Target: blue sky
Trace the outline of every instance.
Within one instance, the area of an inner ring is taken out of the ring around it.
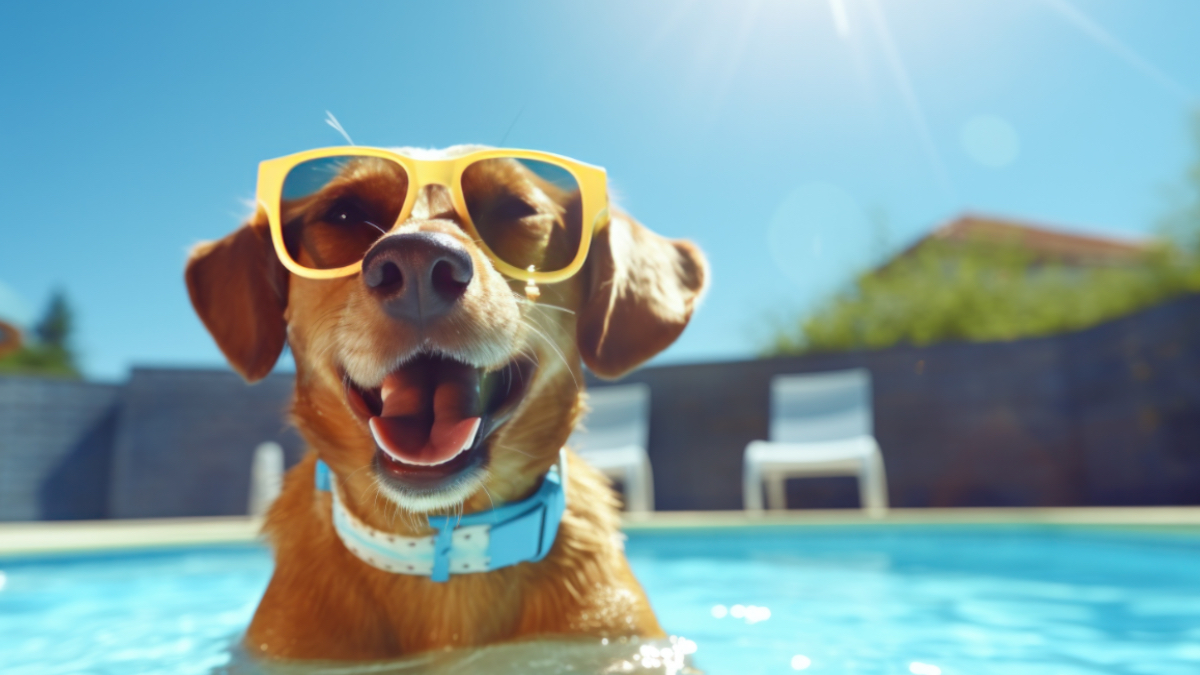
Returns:
[[[714,287],[693,324],[662,362],[748,357],[776,319],[808,311],[859,269],[962,211],[993,213],[1116,236],[1149,234],[1192,155],[1186,122],[1200,88],[1200,3],[1189,0],[704,0],[572,2],[533,0],[525,2],[9,3],[0,22],[0,314],[27,323],[57,286],[66,290],[79,316],[76,341],[89,377],[120,380],[131,365],[220,365],[222,359],[192,312],[180,277],[188,246],[232,231],[246,214],[259,160],[343,141],[322,119],[331,110],[359,144],[435,146],[472,142],[551,150],[606,167],[619,202],[654,230],[699,242],[713,262]]]

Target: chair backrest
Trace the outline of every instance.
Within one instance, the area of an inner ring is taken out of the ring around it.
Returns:
[[[568,442],[569,447],[578,452],[633,446],[647,449],[650,395],[650,388],[645,383],[594,388],[588,391],[588,406],[590,410],[582,424],[582,429],[575,432]]]
[[[777,442],[814,442],[835,440],[873,434],[872,394],[870,372],[864,368],[839,371],[777,376],[772,379],[771,394],[770,440]]]

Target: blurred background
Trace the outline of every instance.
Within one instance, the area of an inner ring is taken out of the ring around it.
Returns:
[[[231,232],[250,212],[258,161],[345,140],[325,121],[331,112],[358,145],[434,147],[470,143],[548,150],[607,167],[615,200],[654,231],[697,241],[712,262],[713,289],[681,340],[628,380],[651,386],[648,447],[659,509],[741,509],[743,448],[768,434],[772,376],[866,367],[873,378],[875,434],[886,458],[893,507],[1200,504],[1200,156],[1198,4],[1187,0],[798,0],[565,3],[547,1],[491,3],[27,3],[6,7],[0,29],[0,204],[0,332],[9,346],[0,361],[0,520],[244,514],[252,448],[272,438],[294,463],[302,445],[280,422],[290,387],[286,358],[267,382],[247,389],[229,370],[189,305],[181,274],[189,246]],[[787,487],[792,506],[856,506],[851,479],[825,478]]]

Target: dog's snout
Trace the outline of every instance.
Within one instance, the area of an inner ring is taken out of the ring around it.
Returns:
[[[474,275],[473,263],[469,253],[464,246],[447,233],[418,232],[387,236],[375,244],[363,260],[362,274],[363,282],[381,303],[388,314],[394,318],[420,323],[444,314],[450,310],[465,292]]]

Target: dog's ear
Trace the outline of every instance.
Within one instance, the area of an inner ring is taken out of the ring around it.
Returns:
[[[707,262],[697,247],[688,241],[666,239],[650,231],[623,213],[615,212],[608,225],[594,237],[584,271],[585,279],[584,300],[577,317],[577,341],[584,362],[598,376],[615,379],[631,370],[667,347],[681,334],[706,288],[709,276]]]
[[[197,313],[234,369],[249,382],[260,380],[268,374],[280,356],[286,339],[287,272],[275,255],[264,215],[260,211],[253,220],[219,241],[199,243],[191,252],[185,274],[189,295]]]

